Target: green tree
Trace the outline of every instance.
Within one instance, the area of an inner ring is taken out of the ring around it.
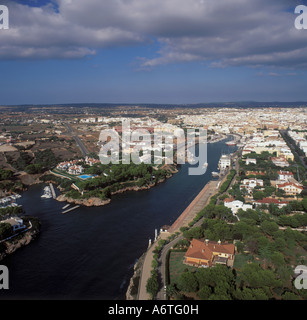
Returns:
[[[276,277],[275,273],[271,270],[263,270],[259,265],[255,263],[251,263],[251,264],[244,265],[241,276],[243,281],[247,287],[258,288],[266,289],[266,287],[278,287],[282,285],[281,281],[276,279]]]
[[[275,222],[271,221],[273,222],[267,221],[263,221],[260,226],[261,226],[262,231],[266,233],[267,234],[272,236],[274,233],[274,232],[278,231],[278,226]]]
[[[13,174],[14,173],[10,170],[4,169],[0,169],[0,180],[8,180],[12,178]]]
[[[265,196],[265,194],[261,191],[255,191],[253,194],[254,201],[255,200],[262,200]]]
[[[198,287],[198,283],[194,273],[188,271],[186,272],[181,273],[177,279],[177,286],[179,289],[180,290],[186,292],[193,292],[197,291]]]
[[[244,244],[242,242],[238,241],[236,243],[237,252],[240,253],[242,253],[244,249]]]
[[[200,227],[195,227],[189,230],[187,230],[183,232],[183,236],[187,239],[190,240],[194,238],[199,239],[203,237],[203,229]]]
[[[301,300],[299,296],[292,292],[287,292],[283,294],[282,297],[283,300]]]
[[[211,287],[207,286],[203,286],[199,291],[197,294],[200,299],[203,300],[207,300],[209,299],[211,294],[212,294],[212,290]]]
[[[282,254],[278,252],[274,252],[271,257],[271,260],[275,267],[275,268],[279,268],[285,265],[285,262],[283,254]]]
[[[307,212],[307,197],[304,197],[301,203],[303,207],[305,212]]]
[[[10,224],[8,223],[0,223],[0,240],[1,240],[5,239],[11,236],[12,234],[12,228]]]
[[[148,280],[146,286],[146,290],[152,297],[153,298],[157,293],[159,289],[159,287],[158,276],[156,272],[153,272],[151,276]]]
[[[36,174],[42,172],[42,166],[39,164],[32,164],[28,165],[25,169],[25,173],[26,172],[29,174]]]

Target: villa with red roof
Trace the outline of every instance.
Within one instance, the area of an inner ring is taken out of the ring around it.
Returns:
[[[299,194],[303,191],[303,187],[301,185],[291,182],[287,182],[280,184],[276,184],[276,188],[279,189],[284,190],[287,195],[295,195]]]
[[[213,266],[217,264],[223,264],[232,267],[233,265],[235,254],[235,248],[234,244],[228,243],[223,243],[220,241],[216,242],[207,240],[205,242],[195,239],[193,239],[185,255],[184,263],[192,266],[203,267],[209,267]]]
[[[290,203],[287,201],[282,201],[278,199],[270,198],[263,198],[263,199],[255,201],[254,204],[259,205],[264,204],[268,205],[272,203],[273,204],[277,205],[279,208],[283,208],[282,207],[287,205]]]

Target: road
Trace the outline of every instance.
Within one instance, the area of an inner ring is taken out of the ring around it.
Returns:
[[[189,222],[193,220],[193,219],[200,210],[204,208],[211,196],[215,194],[218,190],[219,185],[221,180],[212,180],[206,185],[186,209],[174,223],[171,227],[168,232],[164,232],[159,235],[158,239],[166,239],[172,234],[180,230],[180,227],[187,226]],[[148,250],[146,254],[142,268],[142,270],[139,288],[138,300],[146,300],[151,299],[149,295],[146,291],[146,285],[147,281],[150,276],[150,272],[152,268],[151,265],[153,258],[153,251],[158,242],[157,240]],[[179,235],[179,236],[163,247],[159,256],[158,263],[158,272],[160,276],[160,281],[162,284],[161,288],[156,298],[159,300],[165,300],[164,290],[164,286],[166,282],[165,275],[165,266],[166,256],[169,249],[176,244],[179,240],[183,239],[183,235]],[[194,226],[199,226],[202,222],[200,219]],[[221,178],[225,180],[225,177]]]
[[[69,123],[65,123],[65,125],[67,129],[68,134],[69,134],[73,137],[80,149],[84,157],[85,156],[89,154],[89,152],[79,137],[75,133],[73,130],[73,129]]]

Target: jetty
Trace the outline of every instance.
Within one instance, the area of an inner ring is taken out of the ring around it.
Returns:
[[[76,205],[78,206],[75,206],[64,211],[61,213],[63,214],[67,213],[80,207],[80,205]]]
[[[51,191],[53,199],[56,199],[56,194],[52,183],[49,183],[49,184]]]

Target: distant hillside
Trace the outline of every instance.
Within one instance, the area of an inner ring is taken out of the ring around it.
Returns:
[[[29,112],[34,111],[38,109],[47,109],[45,110],[56,112],[57,109],[61,109],[65,108],[74,110],[79,109],[89,108],[93,109],[104,109],[121,108],[126,107],[131,108],[136,107],[141,108],[162,109],[193,108],[281,108],[288,108],[307,107],[307,102],[302,101],[290,102],[280,102],[276,101],[268,102],[244,101],[240,101],[238,102],[216,102],[208,103],[186,104],[145,104],[147,103],[142,104],[134,103],[136,104],[127,103],[86,103],[64,104],[52,104],[30,105],[4,105],[0,106],[0,112],[5,112],[5,111],[14,109],[14,111],[25,112]]]

